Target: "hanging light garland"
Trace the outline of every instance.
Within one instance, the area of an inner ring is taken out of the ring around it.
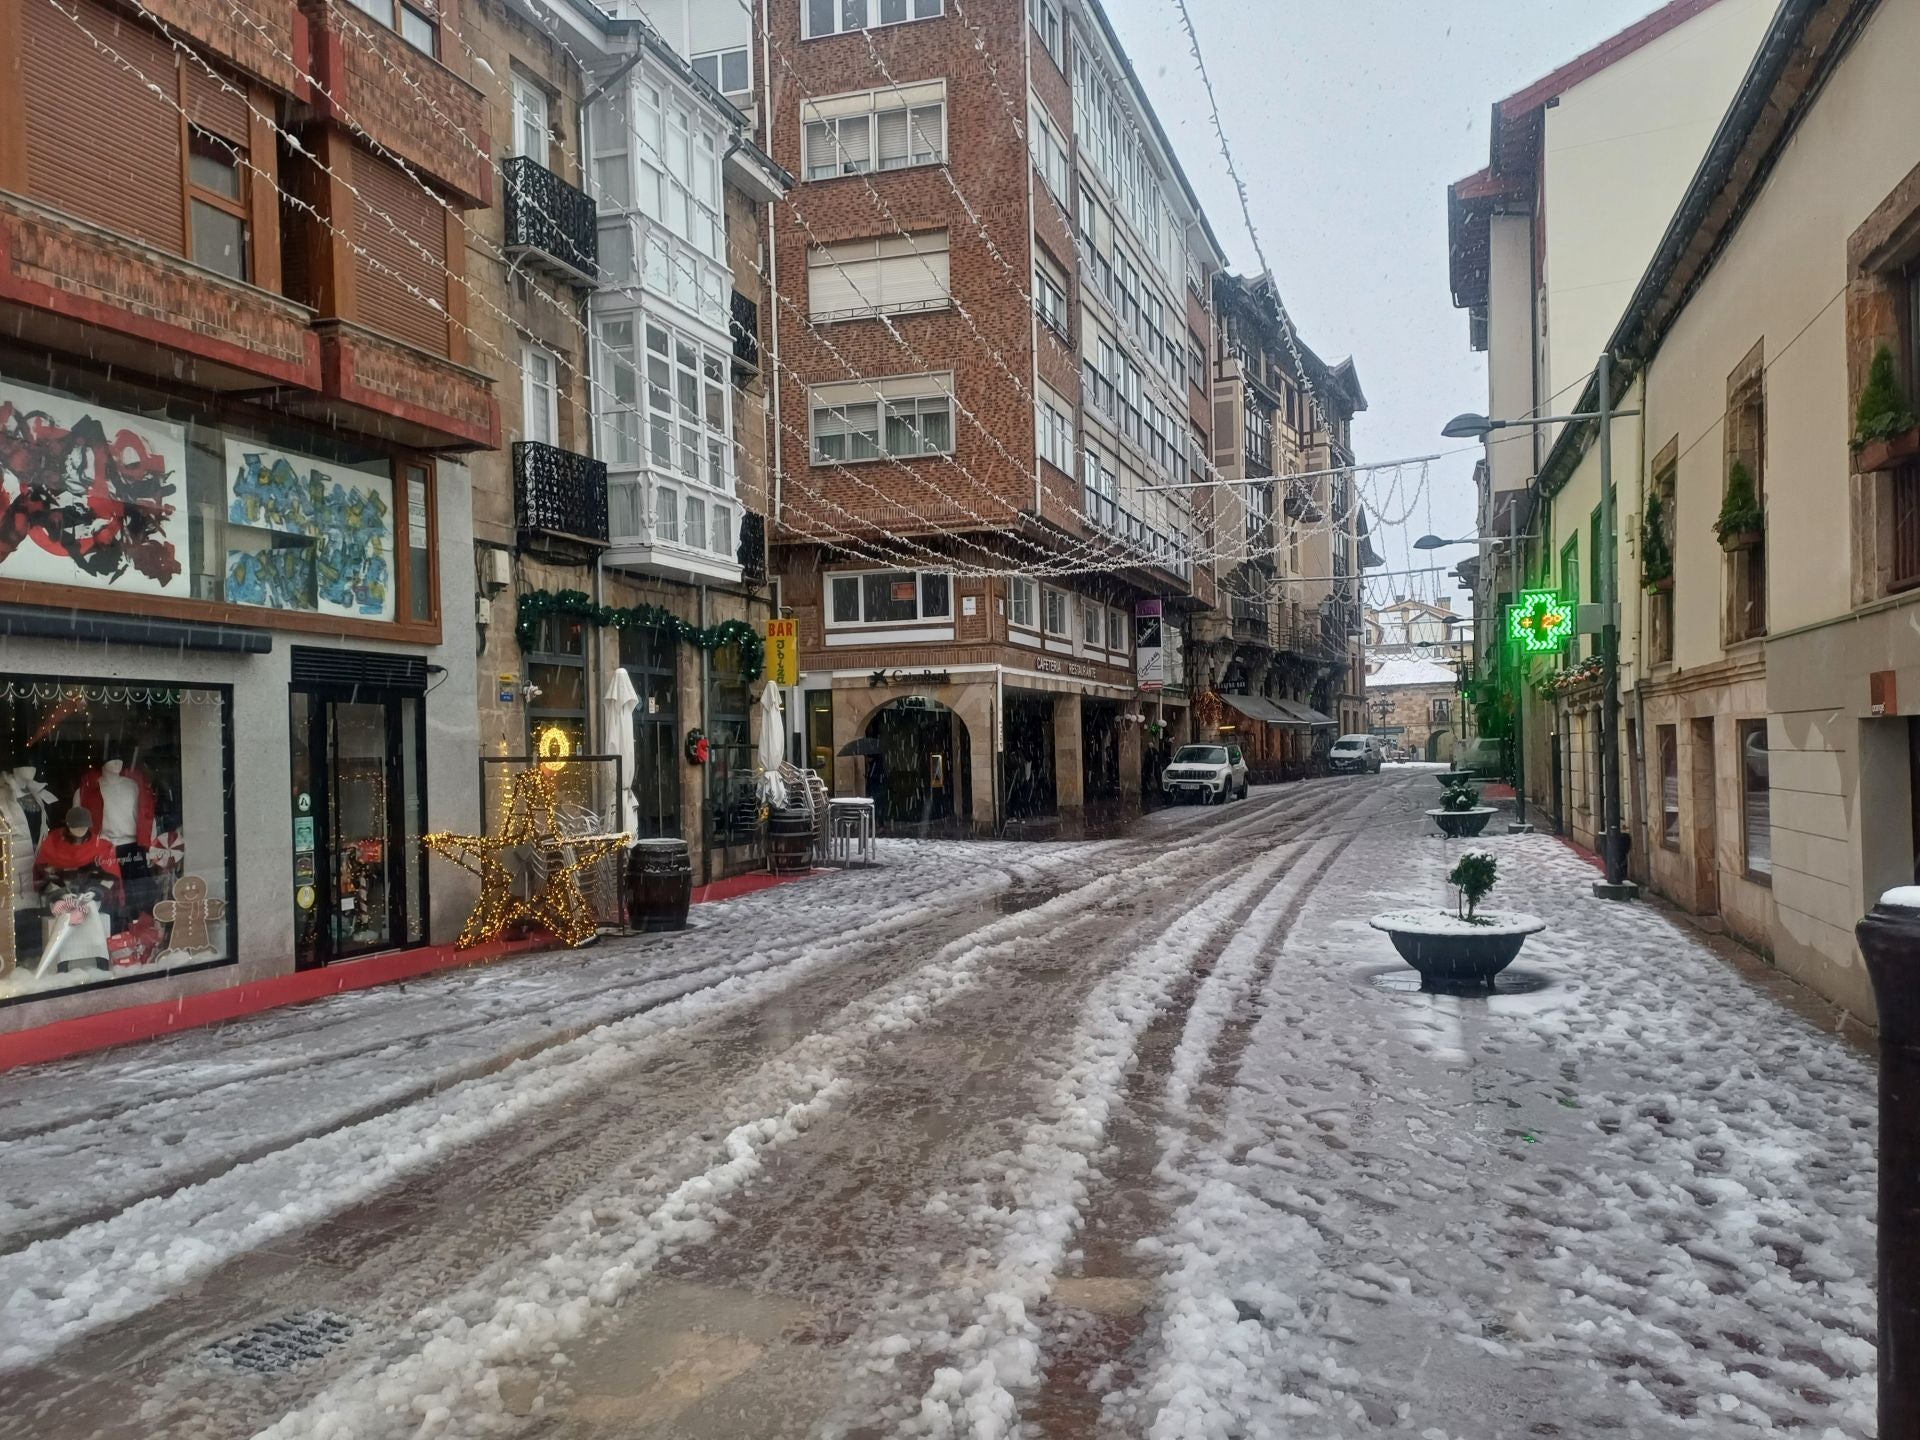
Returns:
[[[656,629],[709,654],[731,643],[740,645],[742,679],[751,685],[764,671],[764,642],[755,627],[743,620],[728,620],[704,630],[658,606],[615,607],[595,604],[585,592],[535,590],[519,595],[516,634],[523,650],[534,649],[542,620],[555,617],[577,619],[597,626],[618,629]]]

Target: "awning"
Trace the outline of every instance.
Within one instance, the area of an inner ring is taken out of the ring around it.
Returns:
[[[1285,719],[1278,722],[1306,728],[1337,728],[1338,721],[1303,703],[1282,699],[1274,702],[1286,715]]]
[[[1285,725],[1294,723],[1271,702],[1262,697],[1233,694],[1220,694],[1221,700],[1247,718],[1271,724]]]

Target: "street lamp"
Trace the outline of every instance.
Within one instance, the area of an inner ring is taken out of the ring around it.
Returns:
[[[1475,536],[1449,540],[1428,533],[1413,542],[1413,548],[1428,551],[1460,545],[1478,545],[1481,537]]]
[[[1442,435],[1454,439],[1482,439],[1497,429],[1590,421],[1598,422],[1601,498],[1600,528],[1607,558],[1601,572],[1602,654],[1604,685],[1601,721],[1603,830],[1599,838],[1606,879],[1593,885],[1599,898],[1632,899],[1638,890],[1626,877],[1626,837],[1622,834],[1619,753],[1618,566],[1612,462],[1611,433],[1613,419],[1640,414],[1638,409],[1615,410],[1612,404],[1612,356],[1603,352],[1594,371],[1598,410],[1564,415],[1498,420],[1474,413],[1459,414],[1444,425]],[[1516,716],[1522,707],[1524,697],[1515,692]]]

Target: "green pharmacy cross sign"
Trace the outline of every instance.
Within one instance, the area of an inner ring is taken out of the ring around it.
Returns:
[[[1574,626],[1571,609],[1557,591],[1549,590],[1521,591],[1507,610],[1507,636],[1523,653],[1551,653],[1563,649],[1572,633]]]

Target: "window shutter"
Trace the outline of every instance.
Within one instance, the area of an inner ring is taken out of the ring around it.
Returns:
[[[837,158],[841,169],[847,174],[872,168],[871,134],[868,119],[863,116],[842,118],[837,124],[840,152]]]
[[[909,111],[904,108],[880,111],[877,116],[878,142],[878,169],[896,168],[907,164],[910,156]]]
[[[816,121],[807,123],[805,136],[806,146],[806,168],[809,176],[817,175],[830,168],[837,169],[837,158],[834,146],[834,128],[832,122]]]
[[[187,109],[190,120],[203,129],[243,145],[249,140],[251,115],[246,96],[245,81],[213,78],[198,62],[189,62],[184,68],[186,83]]]
[[[809,276],[809,306],[811,318],[818,319],[871,308],[878,300],[879,288],[872,259],[849,259],[846,246],[817,247],[810,255]],[[868,245],[861,248],[870,256],[872,247]]]
[[[356,321],[441,357],[449,351],[448,319],[443,309],[447,285],[444,210],[425,192],[397,168],[364,151],[355,150],[350,179],[360,194],[355,207],[355,240],[378,264],[355,255],[359,270]]]
[[[888,308],[919,307],[950,298],[949,259],[946,235],[913,237],[911,246],[905,241],[897,242],[897,252],[879,261],[879,303]]]
[[[915,107],[911,112],[910,135],[910,155],[916,160],[929,157],[944,158],[944,105]]]

